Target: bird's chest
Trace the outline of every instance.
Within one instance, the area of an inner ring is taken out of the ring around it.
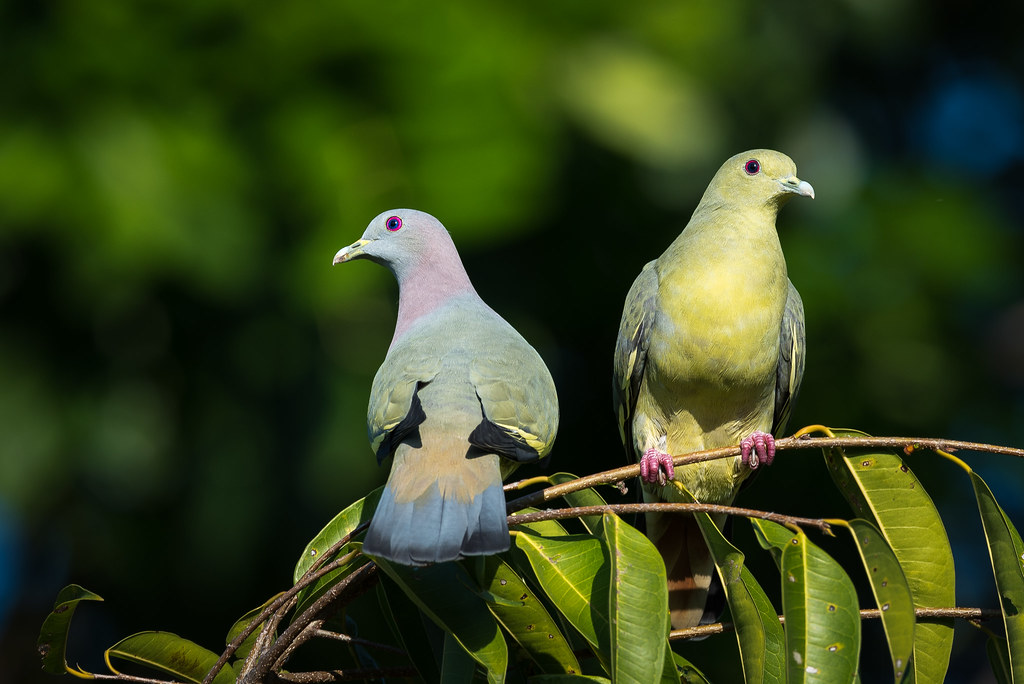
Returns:
[[[662,281],[659,294],[663,303],[654,322],[650,344],[648,378],[652,383],[675,395],[696,392],[706,394],[740,392],[772,386],[778,359],[779,336],[787,285],[785,273],[756,273],[728,263],[718,268],[704,270],[699,279],[681,271]]]

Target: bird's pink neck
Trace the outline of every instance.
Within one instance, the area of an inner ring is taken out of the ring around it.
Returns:
[[[392,345],[421,317],[434,311],[445,304],[453,297],[466,294],[477,295],[460,261],[456,257],[456,261],[423,259],[401,277],[397,320]]]

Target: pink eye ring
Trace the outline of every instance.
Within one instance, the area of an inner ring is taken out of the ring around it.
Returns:
[[[745,172],[749,175],[756,175],[760,170],[760,164],[758,160],[754,159],[750,159],[744,164],[744,168]]]
[[[397,216],[393,216],[388,218],[385,224],[388,231],[394,232],[399,230],[403,224],[401,218]]]

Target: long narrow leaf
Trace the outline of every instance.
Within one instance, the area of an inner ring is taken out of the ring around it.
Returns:
[[[912,471],[896,453],[884,450],[824,449],[825,461],[838,487],[859,517],[872,518],[901,565],[912,593],[915,607],[955,607],[955,585],[953,556],[942,521],[930,497]],[[914,651],[909,681],[924,683],[944,681],[952,648],[953,630],[951,619],[917,623],[914,633]],[[835,431],[836,436],[861,437],[865,434],[855,431]]]
[[[784,634],[776,612],[766,594],[745,566],[743,553],[730,543],[706,513],[696,513],[695,517],[714,560],[734,623],[744,676],[746,684],[772,684],[785,682]]]
[[[978,503],[999,597],[1007,640],[1007,655],[1013,682],[1024,682],[1024,611],[1024,569],[1021,564],[1024,559],[1024,545],[1018,532],[995,499],[990,489],[981,477],[971,470],[970,475]]]
[[[613,513],[604,513],[602,523],[603,537],[608,550],[611,584],[609,596],[609,612],[611,632],[611,653],[612,679],[616,682],[636,682],[647,684],[659,680],[664,670],[664,660],[668,629],[668,596],[665,566],[658,551],[648,539]]]
[[[538,583],[555,606],[592,647],[604,667],[609,670],[611,663],[610,623],[608,612],[608,597],[610,578],[608,560],[601,541],[588,535],[571,535],[551,538],[538,535],[527,529],[515,535],[515,547],[526,556]]]
[[[852,582],[838,563],[810,541],[802,531],[796,533],[782,553],[782,595],[785,624],[788,680],[791,684],[801,684],[805,682],[851,682],[857,673],[860,645],[860,618],[856,591]]]
[[[63,588],[58,594],[52,611],[44,620],[37,642],[37,649],[42,659],[42,668],[45,673],[60,675],[68,672],[79,677],[92,678],[92,675],[76,667],[72,668],[66,664],[66,647],[71,620],[80,601],[104,601],[101,597],[76,584],[72,584]]]
[[[401,587],[408,597],[444,631],[451,634],[473,659],[485,668],[490,682],[504,682],[508,660],[507,646],[497,622],[476,590],[474,581],[460,564],[452,562],[417,568],[404,566],[377,559],[378,566]]]
[[[376,588],[378,603],[383,617],[399,645],[405,650],[407,656],[425,682],[440,681],[440,648],[437,653],[432,649],[431,640],[426,630],[428,626],[439,632],[439,628],[429,621],[400,587],[392,580],[385,573]]]
[[[900,682],[907,672],[914,646],[915,618],[913,600],[908,583],[897,558],[880,533],[870,522],[862,519],[849,520],[849,528],[863,562],[876,603],[879,609],[893,665],[894,681]]]
[[[149,631],[135,634],[122,640],[107,650],[104,657],[111,671],[120,674],[111,663],[111,657],[151,668],[171,675],[182,680],[199,684],[216,663],[219,655],[173,633],[158,631]],[[230,666],[225,666],[213,680],[214,684],[232,684],[235,680],[235,674]]]
[[[544,606],[515,571],[497,556],[487,556],[480,559],[480,582],[486,593],[484,597],[490,610],[509,633],[543,672],[553,674],[577,674],[581,672],[580,666],[567,641]]]

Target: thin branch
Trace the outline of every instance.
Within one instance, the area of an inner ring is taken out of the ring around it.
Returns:
[[[119,673],[113,675],[101,673],[89,673],[91,678],[97,680],[123,682],[127,682],[133,684],[186,684],[178,680],[169,680],[143,677]]]
[[[1015,456],[1024,458],[1024,449],[955,440],[905,437],[804,437],[786,437],[775,441],[776,451],[799,449],[843,448],[889,448],[902,450],[907,453],[922,449],[950,451],[972,451]],[[549,487],[515,499],[507,503],[507,511],[511,513],[526,507],[535,507],[569,493],[605,484],[612,484],[639,476],[639,463],[601,472]],[[674,456],[673,463],[677,467],[724,458],[733,457],[740,455],[739,445],[735,445]],[[508,484],[504,490],[509,491],[525,485],[526,481]]]
[[[408,655],[403,649],[387,644],[376,642],[366,639],[326,630],[318,629],[315,635],[316,637],[330,639],[385,651],[404,656]]]
[[[622,514],[655,512],[682,513],[705,512],[711,514],[722,514],[769,520],[784,525],[790,524],[805,527],[814,527],[831,535],[831,527],[824,519],[815,519],[792,516],[752,509],[721,505],[688,503],[636,503],[578,507],[548,510],[508,516],[508,524],[512,526],[548,520],[574,518],[591,515],[600,515],[606,512]]]
[[[297,673],[287,672],[272,672],[268,674],[266,681],[272,683],[280,682],[290,684],[327,684],[338,682],[376,680],[389,677],[400,678],[417,677],[420,673],[413,667],[397,668],[357,668],[345,670],[335,670]]]
[[[337,597],[354,584],[364,581],[376,573],[377,567],[374,563],[368,562],[334,585],[296,618],[267,650],[260,654],[260,660],[245,680],[239,679],[242,684],[247,681],[260,682],[264,680],[287,650],[302,636],[310,639],[316,632],[312,629],[307,636],[304,632],[318,614],[335,601]]]
[[[260,612],[224,650],[211,670],[206,675],[200,684],[210,684],[245,641],[273,615],[282,615],[293,606],[292,602],[298,593],[328,573],[348,562],[352,555],[348,555],[331,563],[325,567],[325,563],[357,534],[369,525],[365,524],[354,529],[330,547],[290,589],[283,593]]]
[[[955,607],[951,608],[915,608],[915,617],[919,620],[952,619],[960,619],[971,621],[994,619],[1000,618],[1002,614],[1000,610],[968,607]],[[671,630],[669,634],[669,640],[680,640],[691,639],[735,631],[734,623],[714,623],[682,629]],[[859,613],[862,620],[871,619],[880,619],[881,611],[877,609],[861,609]],[[785,624],[785,615],[778,615],[779,623]]]

